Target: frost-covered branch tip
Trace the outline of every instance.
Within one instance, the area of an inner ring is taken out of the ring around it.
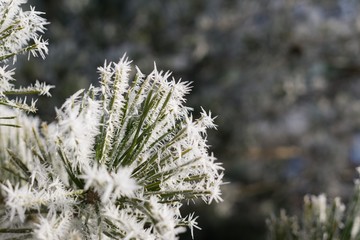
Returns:
[[[42,17],[43,13],[36,11],[34,7],[30,7],[30,10],[25,11],[20,7],[28,1],[24,0],[0,0],[0,60],[4,65],[11,57],[15,63],[18,54],[27,53],[35,57],[40,55],[43,59],[48,52],[47,40],[43,40],[41,34],[44,34],[45,26],[49,23]],[[37,81],[33,86],[16,88],[12,82],[14,81],[14,69],[9,69],[7,65],[0,66],[0,105],[4,105],[24,110],[30,112],[35,112],[36,110],[34,103],[36,102],[27,103],[26,100],[16,100],[9,98],[9,95],[34,94],[50,96],[49,90],[54,87],[44,83],[40,83]]]

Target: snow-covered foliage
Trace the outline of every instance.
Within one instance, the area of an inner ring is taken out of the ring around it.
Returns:
[[[27,105],[25,100],[12,101],[8,96],[12,94],[32,94],[49,95],[50,86],[37,82],[34,86],[17,88],[12,83],[14,70],[5,65],[0,67],[0,164],[1,168],[0,181],[0,239],[164,239],[175,239],[188,228],[198,228],[195,215],[181,216],[180,208],[184,202],[199,198],[207,203],[222,201],[220,187],[223,183],[223,169],[208,148],[207,140],[207,129],[216,128],[210,112],[202,111],[197,119],[191,115],[192,109],[184,105],[191,88],[190,83],[173,79],[170,72],[157,71],[156,65],[150,74],[145,75],[137,68],[133,68],[125,54],[118,62],[105,62],[103,66],[98,68],[100,83],[99,87],[90,86],[87,90],[80,90],[67,99],[57,111],[57,120],[48,124],[35,117],[29,116],[15,108],[35,111],[34,104]],[[11,57],[23,52],[42,57],[47,53],[46,42],[39,36],[47,23],[33,7],[26,13],[19,7],[27,1],[3,0],[0,4],[1,46],[0,50],[3,64]]]
[[[360,179],[355,180],[354,192],[352,197],[345,206],[339,197],[329,200],[324,193],[317,196],[305,196],[302,217],[290,217],[282,210],[279,217],[272,216],[267,222],[268,226],[268,239],[273,240],[280,240],[284,239],[291,240],[323,239],[332,240],[342,239],[347,240],[360,239]],[[356,169],[360,174],[360,167]]]

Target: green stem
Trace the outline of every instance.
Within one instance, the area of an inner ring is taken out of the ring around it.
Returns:
[[[4,234],[5,233],[15,233],[19,234],[26,233],[32,233],[33,230],[30,228],[18,228],[16,229],[0,229],[0,233]]]

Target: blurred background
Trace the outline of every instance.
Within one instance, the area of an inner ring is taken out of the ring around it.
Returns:
[[[196,230],[194,234],[196,240],[215,239],[266,239],[266,218],[284,208],[291,214],[299,214],[304,194],[326,193],[330,196],[341,196],[345,201],[351,195],[353,180],[357,176],[355,168],[360,162],[360,2],[355,0],[132,0],[35,0],[29,1],[37,10],[46,12],[46,17],[51,23],[46,34],[50,44],[49,54],[46,60],[20,58],[17,64],[17,79],[27,81],[41,80],[56,85],[51,99],[40,99],[38,106],[43,120],[52,121],[55,115],[54,106],[60,107],[64,100],[79,89],[88,87],[90,83],[97,85],[98,76],[96,70],[106,60],[117,61],[125,52],[144,73],[150,73],[155,60],[159,69],[172,70],[175,78],[193,82],[193,90],[188,99],[188,106],[195,106],[195,115],[202,106],[217,115],[218,131],[209,131],[209,142],[212,146],[212,150],[225,167],[228,184],[223,187],[224,203],[208,205],[202,204],[185,206],[184,212],[196,212],[202,231]],[[191,239],[190,233],[185,233],[181,239]]]

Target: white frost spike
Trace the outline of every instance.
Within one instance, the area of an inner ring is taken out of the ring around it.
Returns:
[[[18,215],[20,219],[21,222],[24,222],[25,218],[25,211],[27,207],[31,207],[33,204],[34,195],[31,191],[27,185],[20,187],[17,184],[14,188],[9,181],[5,184],[7,185],[2,185],[2,189],[6,192],[6,204],[9,209],[10,207],[10,221],[12,221],[16,215]]]
[[[86,92],[81,100],[81,94],[83,94],[84,90],[80,90],[73,95],[73,96],[69,98],[57,112],[57,116],[59,120],[57,127],[58,131],[57,135],[64,149],[65,154],[68,156],[72,156],[73,168],[79,167],[80,169],[85,165],[87,165],[89,161],[94,155],[92,148],[95,142],[95,138],[98,133],[99,124],[101,111],[100,110],[101,106],[99,101],[91,99]],[[90,91],[92,91],[93,87],[90,87]]]
[[[34,232],[36,239],[43,240],[58,240],[65,239],[68,234],[71,227],[71,217],[68,212],[67,214],[66,212],[59,216],[54,215],[50,217],[40,217],[39,221],[36,225]]]
[[[131,197],[135,196],[135,191],[139,189],[140,187],[136,182],[136,180],[131,177],[133,170],[132,168],[128,167],[120,167],[117,171],[117,172],[110,175],[112,176],[114,183],[114,195],[117,197],[122,196]]]
[[[326,205],[327,200],[325,194],[322,194],[317,197],[315,197],[313,196],[312,200],[315,205],[318,209],[319,213],[319,218],[320,222],[325,222],[327,217],[326,210],[327,205]]]
[[[87,166],[89,167],[84,168],[84,174],[80,178],[84,179],[86,183],[84,189],[87,190],[92,188],[98,193],[101,198],[102,202],[107,202],[114,197],[118,197],[123,196],[130,197],[134,196],[135,191],[140,188],[139,187],[136,182],[131,176],[132,170],[129,168],[119,168],[117,172],[109,172],[104,165],[99,166],[95,165],[93,167]]]

